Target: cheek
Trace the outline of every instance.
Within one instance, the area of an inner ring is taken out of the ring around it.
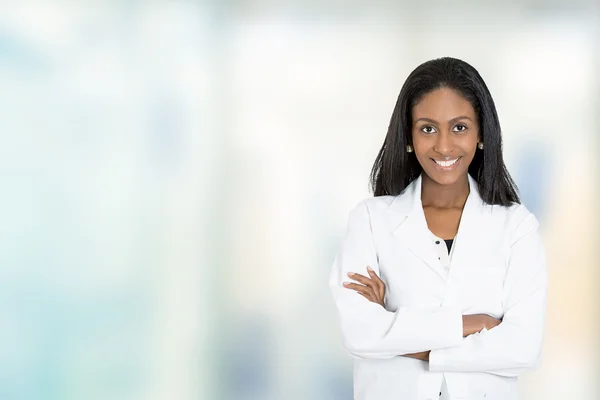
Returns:
[[[478,138],[478,134],[476,133],[474,134],[470,134],[464,137],[458,138],[457,139],[456,144],[466,152],[469,153],[475,153],[477,148]]]
[[[475,147],[477,143],[480,139],[480,137],[478,129],[474,129],[476,130],[471,131],[469,135],[468,136],[468,141]]]
[[[428,150],[420,149],[420,152],[419,150],[415,150],[415,155],[419,164],[420,164],[422,168],[427,169],[433,165],[431,160],[429,156],[429,152]]]
[[[420,146],[419,144],[415,144],[413,145],[414,151],[414,153],[417,159],[421,164],[425,161],[429,159],[429,155],[430,151],[431,151],[430,146],[424,146],[421,142]]]
[[[428,152],[434,144],[434,141],[430,138],[424,137],[415,133],[415,134],[412,135],[412,145],[414,150],[416,154],[422,154]]]

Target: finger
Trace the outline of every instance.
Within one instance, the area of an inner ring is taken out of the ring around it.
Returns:
[[[378,292],[381,292],[381,289],[385,289],[385,285],[384,283],[370,266],[367,266],[367,271],[372,280],[375,284],[377,286]]]
[[[348,282],[344,282],[343,285],[346,288],[354,290],[360,292],[369,292],[372,290],[368,287],[360,284]]]
[[[385,295],[385,288],[386,290],[385,284],[379,277],[372,268],[368,267],[367,266],[367,270],[373,281],[376,287],[376,290],[380,298],[383,299]]]
[[[360,274],[356,273],[347,273],[350,278],[363,284],[370,287],[374,287],[375,285],[373,281],[369,278]]]
[[[367,271],[372,280],[379,284],[385,285],[384,283],[373,269],[369,266],[367,266]]]
[[[354,283],[346,282],[344,282],[343,285],[344,287],[369,296],[370,297],[374,299],[376,298],[374,291],[370,288],[366,286]]]
[[[381,287],[373,280],[361,274],[350,272],[346,274],[350,278],[361,283],[372,291],[371,295],[372,295],[374,300],[380,297],[382,298],[381,294],[385,290],[383,284]],[[372,273],[374,271],[371,269]],[[371,267],[366,267],[369,268]]]

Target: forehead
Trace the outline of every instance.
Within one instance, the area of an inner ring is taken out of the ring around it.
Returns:
[[[467,116],[475,119],[475,112],[470,102],[463,97],[455,90],[447,88],[440,88],[426,94],[419,101],[412,109],[413,120],[420,118],[429,118],[438,121],[446,121],[459,116]]]

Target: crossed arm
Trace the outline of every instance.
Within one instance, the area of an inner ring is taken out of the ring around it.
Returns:
[[[371,234],[368,212],[364,203],[351,213],[347,234],[334,263],[330,279],[330,285],[337,308],[341,327],[343,345],[350,354],[357,358],[375,358],[382,359],[404,356],[428,360],[430,371],[487,372],[504,376],[515,376],[537,365],[541,348],[545,311],[547,276],[544,252],[539,233],[537,221],[532,215],[521,222],[520,233],[511,244],[503,301],[504,314],[501,322],[485,315],[462,315],[461,309],[449,306],[431,307],[401,307],[392,313],[381,306],[385,289],[378,277],[379,271],[378,261]],[[349,277],[355,281],[345,285],[351,272],[364,271],[366,265],[373,267],[368,276],[354,275]]]
[[[364,297],[369,301],[385,308],[384,301],[386,288],[384,283],[375,272],[373,269],[367,266],[368,277],[360,274],[351,272],[347,273],[348,277],[356,282],[343,282],[345,288],[353,290]],[[463,337],[480,332],[484,329],[489,330],[499,325],[502,321],[486,314],[475,314],[471,315],[462,315],[462,321]],[[429,361],[430,350],[420,352],[404,354],[401,356],[409,357],[425,361]]]

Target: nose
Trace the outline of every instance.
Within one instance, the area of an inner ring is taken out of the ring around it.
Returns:
[[[433,148],[434,151],[442,155],[449,155],[453,148],[452,138],[450,133],[444,130],[439,134]]]

